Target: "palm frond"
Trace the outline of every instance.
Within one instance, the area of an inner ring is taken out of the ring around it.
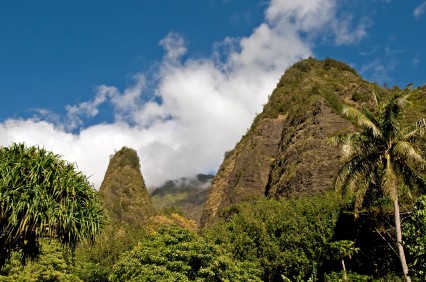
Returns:
[[[358,142],[359,138],[358,133],[354,133],[350,132],[351,133],[343,133],[332,137],[327,140],[327,144],[331,146],[342,145],[341,150],[343,154],[344,157],[347,158],[351,157],[355,152],[354,148],[354,144]]]
[[[396,95],[395,102],[394,102],[400,109],[401,110],[406,107],[406,106],[410,104],[410,101],[408,100],[409,94],[403,94],[405,93],[398,95]]]
[[[334,182],[334,187],[336,191],[342,191],[351,190],[355,187],[352,184],[364,179],[370,179],[370,174],[374,169],[374,165],[377,161],[373,161],[378,156],[370,155],[365,156],[361,155],[357,155],[345,163],[343,165],[340,169]]]
[[[414,164],[424,169],[426,164],[426,160],[416,151],[412,144],[412,143],[405,141],[397,141],[393,147],[393,148],[392,152],[391,152],[395,159],[400,159],[405,160]]]
[[[353,134],[351,133],[343,133],[331,137],[327,139],[326,143],[330,146],[335,146],[340,145],[346,143],[348,138],[348,134]]]
[[[422,193],[426,193],[426,182],[420,174],[418,173],[413,169],[405,162],[401,160],[397,160],[393,162],[395,169],[396,170],[397,170],[399,175],[401,176],[404,183],[411,187],[417,187],[421,192]]]
[[[355,124],[362,128],[356,141],[354,137],[351,141],[354,148],[351,157],[341,168],[334,184],[336,189],[349,188],[354,192],[355,214],[364,202],[365,197],[369,197],[368,192],[370,187],[369,183],[380,179],[377,187],[385,195],[391,198],[394,202],[395,224],[402,269],[407,268],[403,248],[401,244],[401,235],[397,185],[400,178],[411,187],[416,186],[423,190],[422,192],[426,192],[426,184],[424,180],[411,165],[425,167],[425,161],[415,146],[417,141],[424,140],[426,129],[426,122],[424,118],[407,129],[401,130],[400,117],[404,109],[409,103],[407,99],[412,90],[406,89],[401,93],[393,94],[385,104],[380,104],[374,92],[373,96],[378,107],[377,118],[368,111],[361,112],[353,108],[344,107],[343,114]],[[409,277],[404,269],[405,277]]]
[[[381,104],[380,101],[380,97],[376,94],[374,90],[373,89],[372,94],[373,98],[376,108],[379,109]]]
[[[358,186],[358,190],[357,188],[355,194],[354,209],[354,213],[356,219],[358,216],[359,210],[360,210],[362,206],[366,195],[368,190],[369,184],[365,177],[364,179],[360,179],[357,184]]]
[[[372,131],[373,135],[377,137],[382,135],[380,128],[377,127],[375,123],[370,120],[367,116],[360,111],[354,108],[350,107],[343,107],[342,112],[342,114],[352,121],[354,124]]]
[[[375,124],[377,128],[380,128],[380,122],[376,117],[368,108],[364,108],[363,110],[362,108],[362,113],[373,123]]]
[[[407,141],[416,142],[420,140],[424,140],[426,137],[426,118],[423,117],[415,122],[409,126],[408,126],[402,130],[402,138]]]
[[[381,128],[384,135],[386,139],[393,139],[400,131],[400,126],[399,117],[403,109],[408,103],[407,99],[402,94],[398,93],[391,96],[389,100],[384,106],[380,114],[381,120]]]

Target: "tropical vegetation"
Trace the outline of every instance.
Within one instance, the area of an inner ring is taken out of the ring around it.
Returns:
[[[404,185],[424,191],[426,184],[418,170],[424,169],[426,163],[419,146],[426,138],[426,119],[423,118],[403,128],[401,119],[404,108],[409,102],[408,97],[413,92],[407,89],[405,91],[393,93],[386,103],[380,103],[378,96],[374,95],[375,107],[375,113],[366,108],[361,111],[352,107],[344,107],[342,113],[353,122],[359,131],[344,133],[330,139],[330,143],[342,144],[343,153],[347,160],[340,170],[335,182],[335,189],[346,189],[353,195],[355,212],[356,216],[366,197],[376,195],[389,197],[393,203],[396,240],[400,262],[406,281],[411,281],[404,249],[402,237],[399,195],[403,190],[398,188]]]
[[[62,160],[59,156],[42,148],[33,146],[28,147],[24,144],[13,144],[9,147],[0,147],[0,267],[4,265],[14,250],[20,252],[22,261],[37,258],[41,252],[40,238],[55,238],[65,247],[73,251],[79,243],[85,240],[92,242],[101,231],[107,219],[94,189],[85,175],[76,170],[75,165]]]
[[[114,266],[111,274],[109,280],[113,282],[126,281],[240,281],[261,281],[259,277],[259,270],[254,263],[235,261],[227,249],[208,241],[202,237],[188,230],[176,226],[162,227],[157,233],[150,235],[148,239],[141,242],[133,249],[130,252],[124,253]]]
[[[279,117],[291,124],[291,137],[278,146],[292,146],[296,155],[299,148],[292,143],[308,144],[308,150],[322,148],[333,151],[333,156],[323,152],[315,157],[327,158],[327,177],[322,178],[310,173],[313,167],[325,164],[305,160],[310,154],[294,157],[290,165],[267,175],[265,166],[278,166],[287,156],[270,154],[264,163],[262,158],[252,158],[252,153],[264,154],[254,143],[236,149],[251,148],[245,158],[231,151],[227,157],[232,169],[223,167],[229,178],[214,179],[213,183],[235,182],[242,197],[219,198],[233,190],[224,190],[216,194],[217,213],[200,229],[198,221],[206,191],[195,193],[197,184],[210,183],[211,177],[199,175],[197,181],[190,183],[185,179],[171,181],[149,194],[140,170],[140,161],[135,150],[125,147],[113,154],[99,193],[94,190],[87,177],[59,156],[39,147],[16,144],[0,149],[0,281],[292,281],[426,281],[426,221],[425,160],[426,106],[423,88],[389,89],[362,80],[351,67],[331,59],[319,62],[311,58],[292,66],[279,83],[290,87],[279,87],[254,123]],[[244,189],[256,182],[251,172],[261,170],[259,177],[270,177],[264,181],[279,188],[266,187],[261,194],[245,193]],[[336,119],[339,129],[330,126],[321,136],[314,132],[326,114]],[[254,126],[243,139],[254,135],[256,140],[264,138]],[[249,169],[244,166],[248,160],[255,159],[258,163]],[[342,149],[343,154],[337,154],[336,147],[325,147],[328,136],[329,143]],[[312,178],[323,184],[306,188]],[[313,138],[317,143],[307,143]],[[265,130],[267,137],[272,132]]]

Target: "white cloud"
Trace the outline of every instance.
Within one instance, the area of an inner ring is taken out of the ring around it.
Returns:
[[[338,21],[332,21],[332,27],[335,34],[335,43],[338,45],[344,45],[351,44],[357,42],[366,36],[367,34],[366,30],[369,24],[366,20],[362,21],[354,28],[351,26],[352,20],[350,16],[347,16],[346,20]]]
[[[77,163],[80,169],[88,175],[92,175],[91,180],[99,187],[108,163],[108,156],[123,146],[129,146],[137,150],[141,159],[141,169],[148,185],[158,185],[167,180],[202,173],[215,172],[222,161],[224,152],[231,149],[250,125],[256,113],[260,111],[284,70],[294,62],[312,54],[310,38],[332,34],[336,44],[348,44],[365,36],[365,26],[352,27],[352,21],[338,18],[335,0],[296,1],[290,0],[272,0],[265,13],[265,21],[253,30],[252,35],[241,38],[227,38],[216,46],[223,48],[222,53],[217,49],[207,58],[186,58],[186,42],[180,34],[170,33],[160,43],[165,53],[154,74],[149,76],[154,86],[147,89],[147,74],[137,74],[134,78],[134,84],[123,90],[110,86],[100,85],[93,99],[76,105],[69,105],[66,125],[59,125],[36,119],[24,120],[10,120],[0,123],[0,144],[7,145],[13,142],[25,142],[29,144],[39,144],[61,155],[66,159]],[[82,127],[84,118],[97,116],[101,104],[109,103],[114,112],[114,123]],[[73,129],[81,127],[77,134],[62,129]],[[341,30],[336,27],[346,27]]]
[[[98,106],[106,101],[106,94],[102,92],[98,92],[95,98],[91,101],[84,102],[80,104],[75,106],[68,105],[66,106],[67,114],[67,121],[64,127],[69,130],[74,129],[82,125],[83,125],[83,121],[80,116],[83,115],[90,117],[95,117],[98,113]]]
[[[414,11],[413,10],[413,14],[416,20],[420,19],[420,18],[424,13],[426,10],[426,2],[423,2],[423,3],[416,7]]]
[[[332,20],[335,13],[336,6],[334,0],[330,0],[320,1],[316,0],[294,1],[272,0],[271,3],[266,12],[266,19],[273,24],[278,24],[283,21],[291,23],[304,31],[310,31],[316,29],[318,29],[328,22]]]
[[[174,33],[169,33],[167,36],[160,41],[160,45],[166,50],[165,57],[169,62],[177,62],[178,59],[187,52],[187,47],[186,49],[184,38],[179,35],[180,34]]]
[[[324,1],[316,0],[294,1],[272,0],[270,5],[266,12],[266,17],[270,23],[276,24],[282,26],[286,26],[290,25],[298,31],[310,33],[311,37],[331,35],[336,45],[344,45],[351,44],[360,40],[367,35],[366,29],[370,25],[364,18],[354,27],[353,16],[347,13],[339,14],[339,10],[335,0],[328,0]]]
[[[13,141],[18,142],[24,142],[30,145],[39,145],[60,155],[65,159],[78,165],[78,169],[91,176],[89,180],[99,186],[101,182],[109,160],[109,155],[113,153],[115,149],[120,148],[124,145],[135,146],[141,143],[135,143],[135,140],[142,139],[142,145],[144,140],[138,130],[122,124],[99,125],[93,126],[83,130],[78,134],[67,133],[51,124],[43,121],[23,120],[8,120],[0,124],[0,143],[6,145]]]

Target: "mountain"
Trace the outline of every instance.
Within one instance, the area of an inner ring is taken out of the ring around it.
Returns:
[[[172,209],[180,211],[187,217],[194,220],[199,221],[200,219],[204,203],[210,190],[211,182],[214,177],[213,175],[198,174],[194,177],[185,178],[181,178],[174,180],[169,180],[160,187],[150,190],[151,197],[153,205],[156,209]]]
[[[372,91],[382,97],[393,91],[361,78],[352,67],[332,59],[318,60],[310,58],[292,65],[280,79],[263,110],[255,119],[249,130],[236,145],[233,150],[225,154],[225,158],[215,177],[202,214],[201,225],[205,225],[214,219],[223,208],[254,196],[265,196],[275,198],[294,196],[319,192],[330,189],[334,178],[343,161],[339,148],[326,145],[327,138],[341,132],[353,130],[352,124],[340,116],[342,106],[346,104],[357,107],[369,107],[373,104]],[[414,118],[422,113],[426,114],[425,87],[422,87],[414,99]]]
[[[140,166],[139,157],[134,149],[124,147],[111,157],[105,176],[100,188],[99,193],[100,198],[113,222],[132,224],[140,224],[150,216],[154,211],[149,194],[145,185],[143,177],[140,170]]]

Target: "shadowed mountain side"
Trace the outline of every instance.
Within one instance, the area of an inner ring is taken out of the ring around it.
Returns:
[[[132,224],[140,224],[151,215],[153,214],[153,209],[150,198],[141,173],[139,159],[135,150],[124,147],[116,153],[110,160],[105,176],[99,191],[99,195],[113,222]]]
[[[319,192],[330,188],[334,177],[343,161],[338,148],[327,146],[326,139],[337,133],[353,129],[351,124],[339,115],[343,103],[357,106],[366,105],[371,102],[372,90],[383,96],[388,90],[362,79],[352,67],[332,59],[328,59],[321,61],[310,58],[296,63],[285,72],[261,113],[255,119],[250,129],[232,151],[227,153],[212,184],[211,190],[204,207],[201,222],[202,226],[213,220],[223,208],[253,196],[266,196],[276,198]]]

